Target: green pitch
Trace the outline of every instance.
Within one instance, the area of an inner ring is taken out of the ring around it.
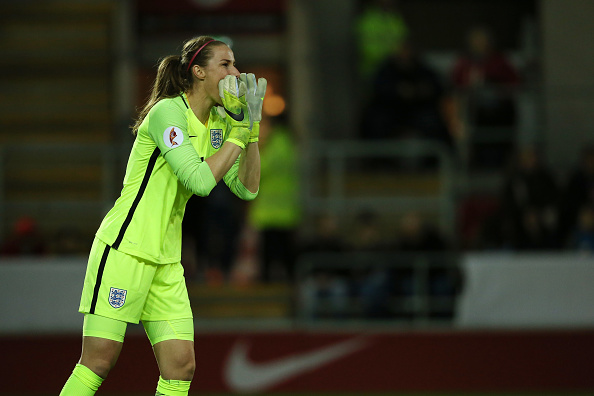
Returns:
[[[538,392],[516,393],[492,393],[488,392],[484,393],[397,393],[278,393],[256,394],[248,394],[251,396],[594,396],[594,391],[592,392],[554,392],[542,393]],[[111,393],[103,393],[99,391],[96,396],[153,396],[148,394],[133,394]],[[221,394],[208,394],[191,392],[188,396],[229,396],[234,394],[229,393]],[[37,394],[33,395],[16,394],[4,395],[0,393],[0,395],[7,396],[56,396],[54,395],[41,395]]]
[[[285,393],[251,394],[249,396],[594,396],[594,392],[572,392],[542,393],[538,392],[528,393],[426,393],[420,392],[422,393]],[[216,394],[190,393],[190,396],[228,396],[232,394]],[[128,396],[141,396],[139,395],[125,395]]]
[[[250,396],[594,396],[594,392],[580,393],[565,392],[553,393],[482,393],[424,393],[419,393],[273,393],[254,395],[256,394],[250,394]],[[190,396],[228,396],[232,394],[214,394],[190,393]],[[141,396],[139,395],[125,395],[128,396]]]
[[[594,392],[582,393],[561,392],[557,393],[539,393],[536,392],[532,393],[380,393],[300,393],[273,393],[254,395],[256,394],[250,394],[250,396],[594,396]],[[216,394],[190,393],[190,396],[228,396],[232,394]],[[139,395],[125,395],[128,396],[141,396]]]

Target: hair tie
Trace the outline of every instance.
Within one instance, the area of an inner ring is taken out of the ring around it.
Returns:
[[[200,51],[208,44],[216,40],[212,39],[201,46],[195,53],[191,59],[187,68],[187,70],[188,72],[190,68],[192,64],[192,63]]]

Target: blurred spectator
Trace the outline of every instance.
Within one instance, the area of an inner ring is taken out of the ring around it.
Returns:
[[[475,243],[472,247],[482,250],[512,250],[515,248],[517,237],[517,230],[516,223],[513,218],[505,215],[503,209],[499,207],[486,217],[485,217],[478,232],[478,236]]]
[[[361,75],[365,81],[376,72],[378,66],[385,60],[388,55],[397,52],[404,39],[408,37],[408,29],[404,20],[399,13],[396,0],[366,0],[363,5],[363,9],[357,20],[355,29],[359,48],[359,57],[360,61],[359,68]]]
[[[412,138],[431,139],[451,145],[451,138],[444,117],[444,106],[446,98],[445,90],[438,74],[419,57],[409,41],[401,43],[400,48],[381,63],[377,72],[374,76],[372,96],[367,114],[373,115],[365,120],[366,124],[363,129],[363,137],[372,138]]]
[[[244,203],[236,198],[234,194],[221,182],[211,192],[209,196],[198,199],[194,196],[187,202],[183,225],[184,238],[190,242],[192,238],[194,243],[189,243],[189,247],[194,246],[196,260],[188,263],[204,262],[206,282],[213,285],[223,284],[229,277],[231,267],[237,254],[239,237],[243,218]],[[187,268],[189,277],[197,275],[197,268]]]
[[[506,94],[519,83],[519,76],[517,71],[504,54],[495,48],[494,40],[490,31],[485,27],[475,27],[469,31],[467,38],[467,52],[461,55],[457,60],[452,71],[452,80],[457,88],[470,91],[474,89],[482,89],[487,88],[495,90],[496,93]],[[502,120],[495,118],[494,122],[501,122]]]
[[[424,221],[418,213],[414,212],[410,212],[403,217],[400,224],[400,229],[398,245],[398,250],[402,252],[431,252],[445,250],[446,246],[445,240],[436,227]]]
[[[561,246],[556,239],[556,235],[555,230],[551,224],[547,224],[549,214],[543,213],[538,209],[534,207],[526,207],[521,214],[521,224],[516,234],[517,238],[515,245],[515,250],[549,250]]]
[[[578,218],[578,212],[585,206],[589,206],[594,207],[594,147],[590,146],[583,149],[582,151],[580,164],[573,171],[564,190],[560,208],[561,218],[561,238],[564,240],[571,236],[571,232],[575,229]]]
[[[452,70],[452,80],[461,95],[460,99],[472,130],[471,135],[467,137],[470,141],[471,160],[475,164],[487,167],[500,167],[506,160],[506,153],[512,148],[515,137],[514,127],[516,123],[516,104],[514,98],[514,92],[519,82],[519,75],[516,69],[503,53],[496,49],[492,35],[486,27],[477,27],[470,30],[467,43],[468,47],[467,51],[458,58]],[[500,127],[497,133],[492,133],[480,127]]]
[[[465,250],[482,249],[486,248],[485,243],[485,237],[489,240],[493,240],[496,238],[491,235],[486,235],[486,232],[494,232],[493,228],[490,224],[495,215],[499,210],[499,199],[495,194],[475,193],[462,198],[459,206],[458,215],[458,236],[461,248]]]
[[[456,269],[447,265],[448,260],[443,254],[435,255],[430,253],[449,251],[448,243],[437,227],[424,219],[417,212],[410,212],[403,216],[400,225],[398,248],[400,252],[408,252],[415,255],[407,258],[410,262],[410,266],[396,269],[394,276],[396,296],[410,296],[418,293],[419,279],[420,274],[416,273],[412,263],[417,261],[419,256],[424,258],[428,266],[427,272],[428,276],[428,290],[429,296],[454,297],[459,281],[459,275]],[[431,315],[444,316],[452,316],[452,311],[440,309]]]
[[[315,268],[311,273],[307,274],[300,285],[299,294],[303,315],[310,319],[335,318],[344,318],[347,314],[349,307],[349,298],[350,292],[348,284],[344,276],[344,271],[334,271],[327,268]],[[335,253],[344,251],[344,243],[338,232],[338,226],[336,218],[330,215],[323,215],[317,219],[316,230],[312,238],[303,245],[302,253],[322,253],[326,252]]]
[[[347,317],[349,310],[349,290],[348,283],[342,278],[334,276],[327,272],[323,271],[317,271],[314,275],[307,278],[300,285],[300,294],[302,314],[309,319],[327,319],[329,318],[338,319]]]
[[[47,248],[46,243],[39,231],[37,223],[34,219],[26,216],[23,216],[16,221],[13,227],[12,233],[8,236],[1,250],[3,255],[12,256],[21,256],[42,255],[47,253]]]
[[[569,247],[572,249],[591,254],[594,253],[594,210],[592,206],[583,206],[579,212],[578,221],[572,236]]]
[[[395,246],[398,252],[411,254],[396,257],[400,266],[389,268],[379,268],[372,264],[369,270],[358,284],[357,293],[361,301],[362,312],[365,317],[375,319],[383,319],[395,316],[402,317],[407,317],[411,314],[405,304],[394,304],[394,298],[406,298],[414,295],[418,292],[417,287],[419,279],[415,272],[418,256],[427,253],[446,250],[447,246],[445,239],[437,229],[422,219],[418,213],[411,212],[404,215],[400,223],[399,236],[397,243],[392,245],[392,251]],[[428,264],[428,291],[430,295],[453,295],[457,278],[450,268],[444,266],[444,262],[435,256],[427,256]],[[378,239],[374,239],[375,243],[371,245],[369,250],[387,251],[388,245],[380,243]],[[368,234],[373,235],[369,230],[362,235]],[[359,228],[364,229],[365,221]],[[365,216],[360,219],[366,221]],[[379,232],[379,227],[374,228]]]
[[[314,235],[304,242],[301,249],[305,253],[328,252],[341,252],[345,250],[345,244],[339,232],[337,220],[335,216],[326,214],[319,217],[316,220]]]
[[[552,173],[542,162],[537,151],[534,147],[524,147],[518,154],[509,172],[503,181],[502,202],[502,215],[511,227],[513,236],[512,245],[514,249],[542,249],[559,247],[558,234],[558,210],[559,190],[555,179]]]
[[[265,282],[272,281],[274,269],[283,268],[286,278],[293,279],[294,273],[295,243],[296,231],[301,219],[300,206],[298,157],[296,144],[286,124],[278,117],[270,120],[266,117],[262,121],[260,129],[261,161],[261,181],[258,199],[254,200],[250,205],[249,219],[251,223],[260,233],[261,278]]]
[[[370,212],[362,212],[357,216],[352,237],[348,241],[348,251],[359,252],[385,250],[386,246],[386,242],[379,224],[377,214]]]
[[[350,285],[350,296],[359,298],[361,312],[365,318],[381,319],[391,316],[392,273],[391,269],[378,267],[375,262],[371,262],[363,268],[353,268],[345,274],[348,278]],[[352,239],[349,242],[349,251],[353,253],[384,252],[388,250],[389,246],[385,237],[385,232],[380,225],[377,214],[372,212],[362,212],[357,216]]]

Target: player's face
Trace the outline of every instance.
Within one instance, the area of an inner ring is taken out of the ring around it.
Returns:
[[[207,94],[218,104],[223,105],[218,91],[218,82],[228,75],[239,77],[240,73],[235,65],[235,60],[233,52],[227,45],[219,45],[213,48],[213,55],[206,66],[205,71],[206,76],[204,81]]]

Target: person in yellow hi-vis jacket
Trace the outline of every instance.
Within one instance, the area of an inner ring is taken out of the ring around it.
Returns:
[[[297,146],[288,127],[277,119],[272,119],[269,126],[266,117],[262,121],[261,182],[258,200],[251,202],[249,217],[251,225],[260,232],[261,279],[265,282],[272,281],[274,269],[282,268],[289,280],[293,278],[294,272],[296,230],[300,222],[301,216],[300,206],[298,158]]]

